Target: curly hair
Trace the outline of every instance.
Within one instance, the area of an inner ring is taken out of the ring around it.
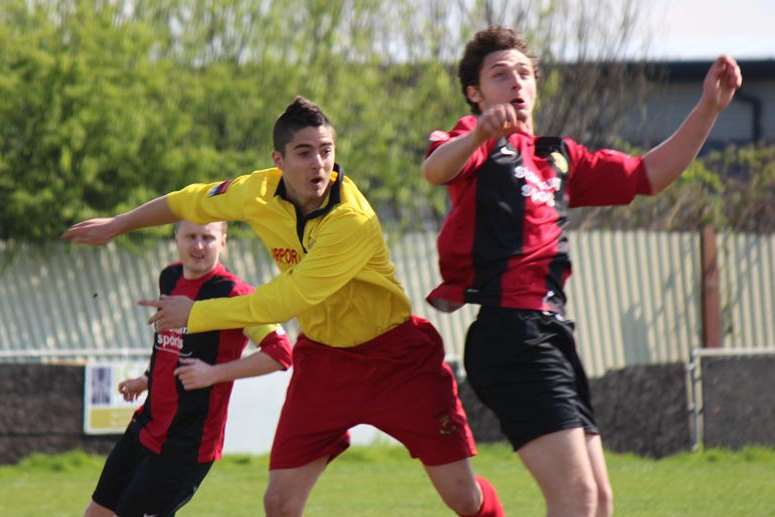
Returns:
[[[527,56],[532,61],[536,80],[539,76],[538,59],[531,51],[525,38],[519,33],[507,27],[499,26],[492,26],[476,33],[466,46],[458,68],[458,75],[461,85],[463,95],[475,115],[480,113],[478,105],[469,99],[466,92],[468,86],[478,86],[482,67],[485,59],[490,53],[503,50],[515,49]]]

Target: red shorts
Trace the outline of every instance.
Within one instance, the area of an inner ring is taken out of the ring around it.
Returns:
[[[473,456],[476,452],[474,441],[461,403],[457,395],[457,385],[451,370],[444,362],[444,352],[441,337],[430,323],[418,317],[411,317],[407,322],[363,344],[349,348],[337,348],[317,343],[301,335],[293,351],[293,372],[276,432],[270,459],[270,469],[294,468],[302,466],[324,456],[329,456],[329,461],[349,447],[348,429],[359,424],[370,424],[395,438],[407,447],[412,457],[418,458],[427,466],[441,465]]]

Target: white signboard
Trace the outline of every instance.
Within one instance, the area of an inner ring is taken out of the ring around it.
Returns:
[[[119,383],[126,379],[140,377],[147,367],[147,362],[122,362],[120,363],[88,363],[85,368],[84,397],[84,433],[89,434],[123,434],[136,408],[142,404],[145,399],[145,392],[136,400],[132,402],[126,402],[118,390]]]

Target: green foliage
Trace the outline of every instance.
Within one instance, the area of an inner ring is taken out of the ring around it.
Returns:
[[[167,116],[170,112],[164,92],[167,87],[165,63],[151,61],[152,36],[142,24],[128,23],[116,26],[112,8],[93,9],[84,2],[75,3],[73,12],[54,15],[42,8],[27,8],[24,2],[4,4],[0,38],[4,51],[0,59],[0,117],[3,121],[0,132],[0,238],[15,238],[39,241],[60,234],[66,222],[137,203],[162,187],[168,149],[165,142],[176,129]],[[157,168],[152,173],[145,167],[150,164]]]
[[[695,160],[675,183],[659,195],[652,197],[638,197],[631,205],[620,207],[586,208],[577,210],[574,219],[574,228],[640,229],[682,231],[695,231],[710,223],[720,230],[767,233],[775,232],[775,214],[771,209],[771,203],[775,196],[775,145],[763,146],[748,145],[741,147],[731,146],[721,151],[713,151]]]
[[[546,66],[539,127],[557,133],[568,131],[588,143],[610,139],[610,134],[596,134],[594,128],[615,128],[619,91],[634,91],[636,82],[623,75],[604,82],[588,61],[564,76],[549,64],[563,54],[550,43],[599,33],[592,16],[581,33],[556,34],[557,30],[569,30],[562,15],[564,2],[552,3],[553,9],[508,9],[508,2],[461,3],[366,0],[288,0],[282,3],[253,0],[8,0],[0,5],[0,170],[0,240],[47,242],[77,220],[125,211],[146,200],[194,182],[214,181],[271,166],[271,128],[275,119],[296,94],[318,102],[333,120],[338,132],[338,160],[379,210],[398,230],[436,223],[447,209],[445,190],[431,187],[421,179],[420,166],[430,131],[449,128],[467,109],[459,90],[454,66],[465,40],[486,21],[517,24],[533,41]],[[635,209],[601,219],[615,224],[678,227],[685,221],[721,221],[751,216],[746,198],[755,188],[729,190],[718,169],[742,161],[750,167],[765,167],[764,156],[729,151],[704,169],[698,164],[670,194],[636,204]],[[722,195],[738,201],[738,214],[717,200]],[[623,30],[607,57],[630,36]],[[571,83],[577,96],[563,95]],[[583,217],[580,225],[598,223]]]
[[[453,77],[440,65],[389,65],[372,32],[388,5],[383,2],[331,2],[296,0],[283,3],[236,0],[221,1],[189,0],[119,2],[18,0],[0,5],[0,41],[5,49],[0,62],[0,239],[42,242],[57,237],[70,223],[90,217],[124,211],[146,200],[196,181],[213,181],[271,166],[271,128],[275,119],[297,93],[318,102],[334,120],[339,132],[339,160],[377,205],[401,216],[419,205],[425,212],[430,188],[420,179],[419,166],[427,133],[460,108]],[[434,192],[436,209],[443,208],[443,192]]]

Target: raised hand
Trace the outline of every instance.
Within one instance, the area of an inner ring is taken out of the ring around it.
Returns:
[[[493,106],[484,111],[477,119],[477,126],[475,130],[479,136],[480,141],[500,138],[513,133],[520,129],[520,122],[518,118],[517,112],[513,105],[505,103]]]
[[[703,87],[702,102],[720,112],[726,108],[732,100],[735,94],[736,90],[740,88],[742,84],[742,75],[739,67],[736,61],[731,57],[727,55],[720,55],[711,66],[704,80]]]

